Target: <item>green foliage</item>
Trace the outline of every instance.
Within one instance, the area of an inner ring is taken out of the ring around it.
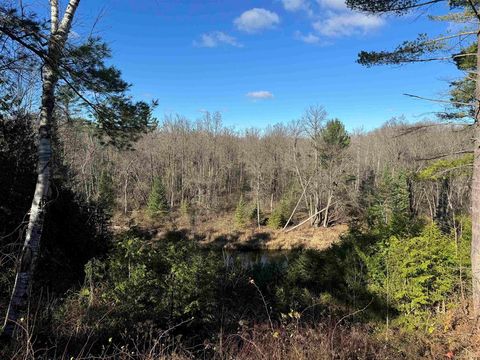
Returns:
[[[426,34],[420,34],[414,41],[405,41],[392,51],[360,51],[357,62],[364,66],[387,65],[394,65],[408,63],[429,61],[437,57],[444,57],[444,51],[452,51],[453,48],[447,39],[438,38],[429,39]],[[475,83],[476,53],[476,45],[472,44],[456,54],[452,54],[452,59],[460,70],[473,72],[460,80],[450,82],[450,92],[453,110],[446,111],[438,115],[440,119],[451,120],[466,118],[474,118]],[[388,12],[400,15],[415,9],[425,7],[432,3],[428,1],[424,2],[415,0],[391,0],[385,1],[363,0],[347,0],[346,3],[349,8],[371,14],[384,13]],[[447,2],[451,9],[464,7],[464,12],[451,12],[446,15],[437,16],[431,15],[430,20],[451,21],[466,24],[476,18],[476,10],[471,6],[478,6],[477,2],[471,2],[464,0],[451,0]]]
[[[385,171],[381,180],[374,192],[374,200],[372,205],[367,210],[367,223],[372,231],[384,234],[388,234],[395,235],[407,233],[414,233],[418,223],[417,221],[411,221],[411,216],[409,206],[409,191],[407,181],[407,175],[403,173],[393,176],[390,171]]]
[[[151,192],[150,192],[147,204],[147,209],[149,216],[153,218],[165,216],[168,212],[169,208],[165,190],[161,180],[159,178],[155,178],[152,185]]]
[[[157,103],[150,105],[142,101],[134,103],[131,98],[124,95],[116,95],[111,97],[107,100],[97,105],[95,113],[96,118],[97,134],[103,143],[111,145],[121,149],[129,149],[134,141],[138,140],[142,134],[151,130],[156,126],[156,121],[152,115],[153,109]]]
[[[370,13],[384,13],[389,12],[398,14],[402,14],[422,6],[427,6],[432,3],[428,1],[416,0],[384,0],[380,1],[376,0],[347,0],[346,3],[349,8],[360,11]],[[451,8],[466,6],[468,5],[468,1],[464,0],[449,0],[448,3]]]
[[[237,331],[239,323],[277,321],[282,321],[282,314],[297,313],[296,320],[316,322],[321,319],[339,319],[357,309],[366,309],[353,316],[356,320],[383,321],[386,314],[399,326],[417,326],[431,331],[432,320],[425,322],[439,304],[448,298],[452,303],[457,299],[460,280],[467,284],[469,276],[467,272],[470,234],[468,217],[456,218],[456,233],[444,235],[434,224],[424,227],[420,233],[412,235],[390,236],[377,231],[360,232],[352,231],[343,238],[341,242],[324,251],[304,250],[279,255],[277,259],[288,259],[263,263],[246,264],[242,254],[233,254],[231,260],[223,261],[223,254],[206,252],[180,232],[168,233],[162,241],[153,241],[141,236],[133,230],[118,237],[107,259],[90,261],[85,267],[86,285],[76,293],[72,293],[56,316],[57,322],[66,317],[75,333],[79,327],[86,327],[86,337],[93,328],[96,334],[106,339],[122,332],[131,333],[139,328],[158,329],[172,328],[172,336],[183,334],[187,339],[210,339],[217,334],[219,328],[228,333]],[[73,322],[67,317],[72,310],[84,314]]]
[[[255,204],[250,207],[249,216],[249,220],[255,222],[256,224],[259,217],[260,221],[260,225],[265,225],[266,221],[266,217],[264,213],[260,207],[259,212],[259,214],[257,214],[258,209],[257,208],[256,204]]]
[[[183,218],[187,219],[190,217],[191,213],[190,205],[188,201],[183,199],[182,198],[180,205],[180,213]]]
[[[451,296],[459,285],[459,266],[465,266],[468,258],[463,254],[461,258],[453,235],[444,235],[434,223],[426,227],[419,236],[402,238],[395,236],[380,244],[368,263],[371,289],[375,292],[389,298],[392,305],[401,312],[408,315],[413,315],[432,310],[435,306]]]
[[[108,63],[111,56],[111,51],[105,42],[99,37],[89,36],[84,43],[73,42],[68,36],[64,49],[59,49],[62,55],[52,63],[59,66],[55,70],[58,74],[58,85],[72,90],[68,96],[68,101],[82,109],[84,114],[90,115],[91,122],[97,129],[96,133],[102,141],[122,149],[131,147],[131,143],[136,140],[140,135],[154,128],[156,124],[156,120],[151,113],[156,105],[156,100],[150,104],[140,101],[135,103],[127,93],[130,85],[122,79],[120,71]],[[7,34],[12,39],[22,39],[14,48],[19,48],[17,56],[21,57],[27,53],[25,63],[30,63],[33,57],[39,65],[45,63],[45,55],[49,54],[48,46],[50,42],[45,40],[50,38],[49,28],[43,20],[36,14],[30,11],[18,10],[12,4],[0,5],[0,11],[2,15],[2,34]],[[14,66],[10,71],[15,73],[19,70]],[[0,56],[0,65],[7,60]],[[0,79],[0,85],[5,82],[4,75]],[[0,100],[0,107],[4,106],[5,102]]]
[[[174,327],[177,331],[194,336],[203,336],[211,332],[220,320],[218,316],[219,308],[225,317],[221,322],[226,326],[235,328],[242,312],[255,312],[262,308],[255,290],[249,283],[249,273],[237,263],[225,264],[220,254],[207,252],[199,248],[195,242],[186,239],[183,233],[168,233],[162,241],[153,242],[141,237],[134,231],[130,231],[117,238],[108,258],[104,261],[92,260],[85,267],[87,287],[81,289],[79,293],[82,298],[89,298],[101,288],[101,295],[96,306],[103,321],[98,325],[95,318],[87,316],[76,321],[94,327],[95,331],[105,337],[114,336],[122,331],[131,331],[136,327],[146,323],[157,329],[162,329]],[[82,301],[81,306],[89,308],[94,301]],[[62,316],[66,316],[68,309],[64,307]],[[64,306],[70,306],[72,302],[67,302]],[[262,276],[258,276],[260,285]],[[108,309],[106,315],[103,309]]]
[[[378,52],[372,51],[373,52],[362,51],[359,53],[357,62],[362,65],[369,67],[377,65],[392,65],[422,61],[423,56],[442,49],[443,44],[436,42],[431,42],[425,34],[420,34],[416,40],[412,41],[406,41],[392,51],[382,51]]]
[[[69,66],[69,75],[84,79],[84,85],[86,90],[104,94],[107,93],[115,93],[119,94],[126,91],[129,87],[128,83],[121,79],[121,71],[110,65],[106,65],[105,61],[111,58],[111,51],[108,46],[101,38],[90,36],[85,43],[75,46],[71,46],[70,50],[68,54],[72,62]]]
[[[325,144],[329,147],[333,147],[336,149],[343,149],[349,146],[350,142],[350,138],[347,132],[343,123],[338,119],[332,119],[327,122],[325,126],[322,130],[322,139]]]
[[[279,229],[283,227],[286,223],[288,217],[285,216],[285,212],[283,207],[281,203],[280,205],[275,208],[268,219],[267,225],[273,229]]]
[[[366,12],[376,13],[393,12],[402,13],[421,2],[417,0],[386,0],[382,1],[366,0],[347,0],[346,2],[347,6],[355,10],[358,10]]]
[[[477,65],[476,60],[476,55],[466,55],[469,54],[476,54],[478,49],[477,43],[474,43],[469,46],[463,49],[458,54],[454,54],[453,60],[459,70],[472,71],[476,70]]]
[[[115,204],[115,197],[116,199],[115,189],[112,176],[108,170],[103,170],[100,176],[98,188],[98,203],[103,207],[106,212],[111,214],[114,208]]]
[[[453,236],[455,240],[457,260],[463,277],[467,280],[467,284],[469,284],[469,279],[471,279],[471,259],[470,255],[471,251],[472,229],[472,221],[471,217],[464,215],[455,218],[451,236]]]
[[[322,144],[323,144],[321,151],[321,156],[323,164],[327,166],[336,158],[339,156],[342,151],[349,146],[350,142],[350,138],[347,132],[343,123],[338,119],[332,119],[327,122],[321,133]]]
[[[458,176],[467,174],[471,174],[473,162],[474,154],[468,154],[461,157],[453,159],[441,159],[434,162],[424,169],[418,174],[418,179],[425,181],[435,181],[452,175]]]
[[[282,197],[279,204],[275,207],[269,218],[268,217],[267,225],[273,229],[278,229],[284,227],[287,221],[290,216],[292,209],[292,198],[291,194],[287,194]]]
[[[243,195],[241,195],[236,207],[235,212],[234,219],[235,221],[235,225],[240,228],[245,227],[249,220],[249,215],[247,207],[247,204],[244,199]]]
[[[458,69],[467,73],[463,78],[456,80],[450,82],[450,100],[455,111],[450,111],[442,115],[441,118],[448,119],[459,119],[467,117],[475,118],[475,106],[476,70],[477,65],[476,62],[477,44],[476,42],[463,49],[458,53],[452,56],[454,62]]]
[[[475,98],[475,90],[476,82],[472,77],[467,75],[463,79],[455,80],[450,83],[450,100],[453,106],[458,111],[451,111],[440,115],[440,118],[448,120],[451,119],[459,119],[467,117],[474,117],[475,113],[473,112],[475,111],[473,106]]]

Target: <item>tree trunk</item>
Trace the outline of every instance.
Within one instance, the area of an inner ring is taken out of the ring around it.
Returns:
[[[472,185],[472,233],[471,254],[472,276],[472,288],[474,312],[476,316],[480,316],[480,127],[477,120],[475,127],[475,142],[474,161]]]
[[[332,196],[333,195],[329,194],[326,207],[325,210],[324,220],[323,223],[323,227],[326,228],[328,227],[328,220],[329,210],[332,198]]]
[[[127,197],[128,181],[129,179],[128,172],[125,179],[124,188],[124,214],[127,215],[128,211],[128,197]]]
[[[58,25],[58,0],[51,0],[51,34],[48,45],[48,53],[44,61],[42,77],[42,95],[38,133],[38,148],[37,181],[30,211],[29,221],[20,258],[14,285],[4,325],[3,336],[12,337],[21,312],[25,309],[28,300],[37,258],[39,253],[41,237],[43,229],[45,210],[49,196],[49,190],[51,171],[52,148],[51,141],[52,136],[53,114],[55,103],[55,88],[58,81],[58,66],[62,51],[68,36],[73,18],[80,0],[70,0],[61,23]]]
[[[42,96],[42,102],[38,135],[39,139],[38,148],[37,181],[34,195],[30,211],[30,215],[24,243],[21,254],[18,268],[10,302],[5,321],[3,334],[11,338],[20,313],[25,307],[28,300],[31,281],[39,251],[45,212],[45,207],[48,199],[51,170],[51,160],[52,156],[51,139],[51,130],[54,102],[54,89],[56,82],[55,74],[49,65],[44,66]]]
[[[308,181],[306,186],[305,186],[303,191],[301,195],[296,204],[296,205],[287,221],[286,222],[282,230],[284,231],[287,228],[291,221],[301,201],[305,194],[307,187],[310,182],[311,178]]]
[[[326,208],[324,208],[316,212],[308,218],[300,223],[285,231],[287,233],[301,226],[310,220],[311,218],[316,216],[326,210]]]
[[[450,229],[449,223],[448,202],[448,193],[450,185],[449,183],[449,179],[446,177],[441,180],[437,202],[438,202],[436,208],[435,220],[440,229],[445,233],[448,233]]]
[[[256,210],[257,214],[257,227],[260,228],[260,205],[258,195],[257,196],[257,212]]]
[[[471,249],[472,283],[473,305],[474,313],[477,318],[480,314],[480,123],[480,102],[479,104],[480,96],[480,33],[477,39],[478,46],[477,55],[477,71],[476,94],[476,107],[475,132],[474,138],[475,140],[472,188],[472,238]]]
[[[412,219],[417,215],[416,212],[416,208],[415,203],[416,203],[414,190],[412,177],[409,175],[407,178],[408,197],[409,199],[409,214],[411,219]]]

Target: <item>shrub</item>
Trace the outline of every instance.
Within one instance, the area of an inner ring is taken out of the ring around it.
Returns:
[[[418,236],[407,237],[393,236],[379,245],[375,254],[368,259],[370,283],[373,291],[390,299],[393,305],[404,314],[413,315],[432,310],[436,306],[448,299],[465,279],[466,274],[460,275],[460,267],[466,267],[468,263],[468,239],[468,234],[464,234],[457,244],[454,234],[444,235],[436,224],[430,224],[424,228]],[[464,251],[459,251],[460,247]]]

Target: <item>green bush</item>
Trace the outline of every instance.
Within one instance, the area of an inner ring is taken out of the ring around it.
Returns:
[[[367,264],[370,288],[375,293],[389,299],[391,305],[405,315],[418,315],[428,311],[432,311],[435,307],[449,299],[455,301],[453,296],[460,286],[460,282],[467,282],[468,272],[460,270],[468,267],[469,232],[463,234],[456,241],[455,234],[444,235],[434,223],[425,227],[418,236],[405,237],[393,236],[377,245],[376,250],[370,257],[363,256]]]

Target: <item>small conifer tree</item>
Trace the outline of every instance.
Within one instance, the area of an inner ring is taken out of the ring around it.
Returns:
[[[183,218],[188,218],[190,214],[190,208],[189,204],[187,200],[182,199],[180,205],[180,213]]]
[[[283,214],[283,212],[281,208],[281,206],[277,206],[272,213],[268,220],[268,221],[267,225],[273,229],[278,229],[285,225],[286,221],[286,219]]]
[[[155,177],[149,197],[147,205],[148,214],[152,217],[156,217],[165,215],[168,211],[168,204],[165,189],[160,179]]]
[[[235,211],[235,225],[238,227],[243,227],[247,224],[249,216],[248,212],[247,205],[243,197],[243,195],[241,195]]]
[[[291,202],[288,194],[282,198],[280,202],[277,206],[273,211],[270,216],[267,223],[268,226],[274,229],[278,229],[285,226],[291,211]]]
[[[99,181],[98,188],[98,202],[101,207],[103,207],[104,211],[108,214],[112,212],[115,205],[115,192],[114,188],[113,179],[109,171],[103,170],[101,174]]]

